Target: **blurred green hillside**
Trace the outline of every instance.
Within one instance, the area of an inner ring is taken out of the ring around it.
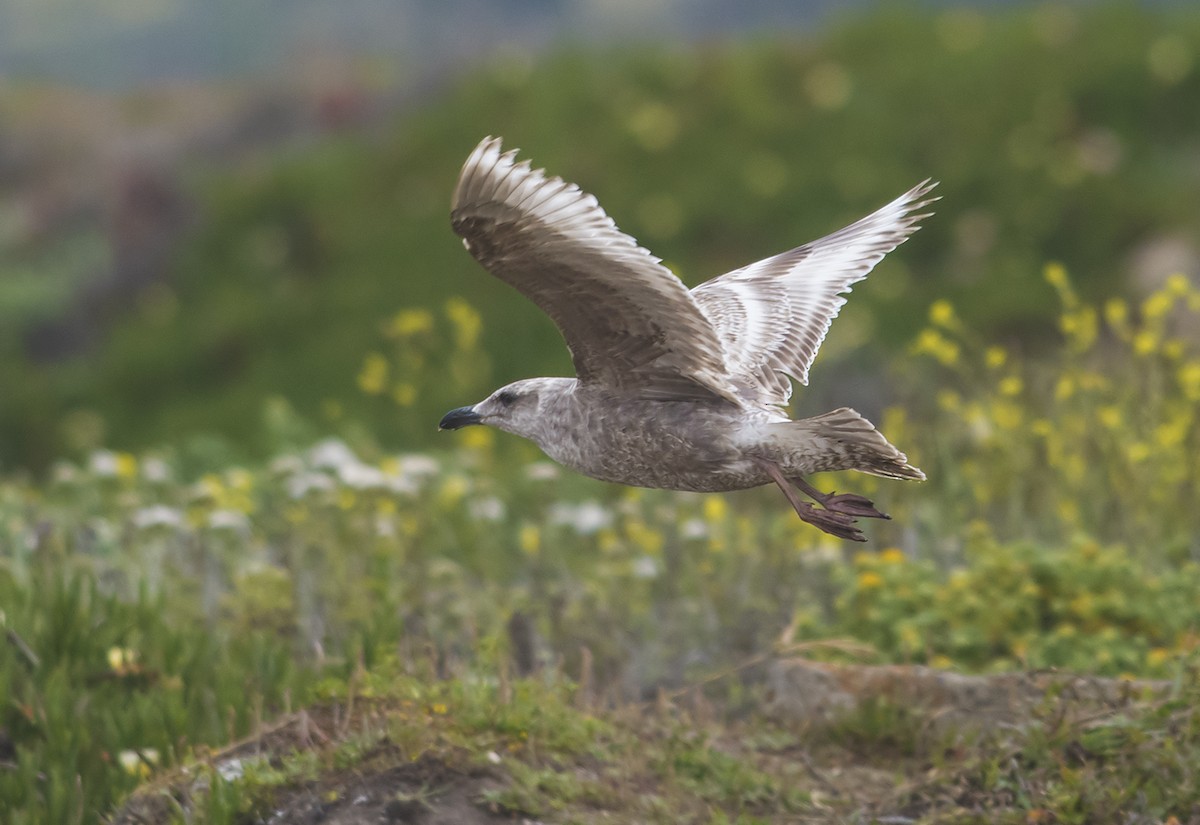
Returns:
[[[534,59],[516,55],[467,71],[381,133],[330,137],[287,154],[230,168],[190,168],[186,174],[201,220],[174,254],[170,283],[153,284],[121,312],[93,352],[63,362],[28,364],[10,309],[0,305],[7,330],[0,341],[0,463],[42,464],[61,452],[107,445],[127,449],[180,440],[194,433],[218,433],[240,451],[263,454],[307,420],[316,432],[360,422],[387,445],[424,443],[444,408],[476,400],[442,388],[436,341],[400,377],[420,392],[405,406],[360,392],[357,378],[367,352],[395,355],[384,331],[399,309],[426,308],[441,323],[450,299],[463,299],[482,315],[482,338],[472,365],[475,396],[516,377],[569,372],[570,362],[554,328],[534,307],[480,270],[449,230],[448,202],[460,164],[481,136],[497,133],[537,163],[595,193],[616,221],[693,283],[837,229],[929,176],[941,181],[938,215],[860,288],[831,333],[805,404],[845,398],[829,367],[873,375],[872,358],[912,338],[934,298],[952,300],[967,325],[1034,349],[1054,310],[1051,290],[1039,277],[1044,260],[1064,261],[1087,297],[1117,294],[1166,274],[1135,263],[1171,238],[1200,248],[1200,10],[1121,6],[1049,7],[993,15],[966,9],[938,12],[889,6],[806,39],[565,51]]]

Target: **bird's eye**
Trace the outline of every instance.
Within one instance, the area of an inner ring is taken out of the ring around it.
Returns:
[[[500,393],[497,397],[497,399],[503,406],[511,406],[515,401],[517,396],[514,392],[506,390]]]

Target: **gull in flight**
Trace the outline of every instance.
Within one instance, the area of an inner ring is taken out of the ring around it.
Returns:
[[[794,380],[806,385],[810,366],[849,289],[917,229],[934,183],[925,181],[868,216],[828,236],[722,275],[691,290],[655,257],[619,229],[592,196],[501,149],[501,139],[487,138],[476,147],[464,165],[453,197],[452,224],[468,251],[492,274],[517,289],[553,319],[570,349],[577,377],[527,378],[500,388],[479,403],[450,411],[441,419],[439,430],[486,424],[534,441],[550,458],[589,477],[628,485],[700,492],[729,491],[776,483],[802,520],[839,538],[866,541],[855,518],[889,518],[862,495],[822,493],[803,478],[813,473],[849,469],[891,478],[923,480],[925,476],[859,413],[846,407],[803,420],[791,420],[785,412]]]

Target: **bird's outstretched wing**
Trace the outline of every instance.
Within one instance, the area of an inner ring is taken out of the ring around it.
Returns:
[[[927,198],[935,183],[927,180],[872,214],[828,236],[715,278],[695,288],[691,294],[717,331],[726,355],[727,369],[745,401],[756,406],[784,406],[793,392],[789,376],[806,385],[809,368],[851,285],[864,278],[885,255],[907,239],[930,213],[914,214],[937,198]]]
[[[501,140],[488,137],[477,146],[465,163],[453,197],[452,226],[473,256],[491,273],[517,289],[552,318],[567,342],[580,380],[642,397],[658,399],[719,397],[741,404],[738,391],[729,383],[722,341],[683,283],[631,237],[622,233],[594,199],[572,184],[515,161],[516,150],[501,153]]]

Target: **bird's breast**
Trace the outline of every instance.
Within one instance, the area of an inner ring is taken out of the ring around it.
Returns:
[[[559,426],[538,444],[553,459],[585,475],[605,481],[635,486],[705,492],[741,489],[766,483],[768,477],[736,447],[734,435],[741,421],[722,405],[698,405],[693,402],[629,401],[584,406],[561,418]]]

